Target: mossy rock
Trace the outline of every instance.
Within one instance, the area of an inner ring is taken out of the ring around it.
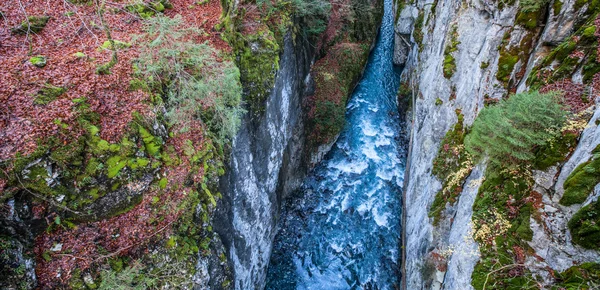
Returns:
[[[533,161],[533,165],[535,169],[540,170],[545,170],[554,165],[564,162],[566,158],[569,153],[577,144],[578,134],[570,132],[565,132],[548,142],[543,146],[537,149],[535,153],[535,158]]]
[[[568,223],[568,226],[574,243],[589,249],[600,250],[600,200],[596,200],[595,202],[585,206],[575,213]]]
[[[131,46],[131,44],[129,43],[117,40],[113,40],[114,46],[114,50],[121,50],[132,47]],[[99,49],[102,50],[111,50],[113,49],[113,45],[111,45],[111,41],[107,40],[101,45]]]
[[[37,33],[41,31],[46,25],[50,18],[49,16],[30,16],[25,20],[18,26],[11,29],[11,33],[22,35],[30,33]]]
[[[597,184],[600,183],[600,151],[599,153],[600,147],[593,150],[594,155],[588,161],[581,164],[575,168],[563,183],[564,193],[560,200],[560,204],[567,206],[575,204],[583,203],[587,198]]]
[[[598,289],[595,287],[600,287],[600,263],[587,262],[580,265],[574,266],[560,273],[555,272],[555,276],[558,281],[559,282],[550,289],[555,290],[563,289],[572,290],[584,289],[585,290]]]
[[[47,63],[47,59],[45,56],[41,55],[37,55],[30,58],[29,61],[31,64],[39,68],[41,68],[45,67]]]
[[[161,13],[165,11],[165,9],[172,9],[173,5],[167,0],[158,0],[160,1],[155,1],[147,3],[139,3],[128,5],[124,8],[131,13],[135,13],[142,18],[145,19],[152,17],[157,13]]]
[[[39,91],[34,100],[34,103],[40,105],[45,105],[53,101],[66,92],[67,90],[66,88],[58,87],[54,86],[50,84],[45,84],[43,88]]]

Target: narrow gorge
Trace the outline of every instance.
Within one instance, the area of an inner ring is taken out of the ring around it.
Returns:
[[[290,1],[100,0],[7,0],[0,4],[0,212],[0,289],[600,289],[600,108],[600,2],[589,0],[422,0],[294,0]]]

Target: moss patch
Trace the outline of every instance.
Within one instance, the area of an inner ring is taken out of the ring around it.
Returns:
[[[588,161],[581,164],[576,168],[573,171],[568,177],[563,185],[565,191],[559,203],[567,206],[584,202],[587,198],[593,189],[600,181],[600,146],[591,151],[593,155]]]
[[[582,208],[569,220],[568,225],[574,243],[589,249],[600,250],[600,201],[596,199],[596,201]]]
[[[50,18],[49,16],[30,16],[25,20],[23,20],[21,24],[11,29],[11,32],[15,34],[22,34],[20,35],[31,33],[39,33],[46,25]]]
[[[458,36],[456,24],[452,29],[450,36],[449,44],[446,47],[444,51],[444,58],[443,69],[444,77],[449,78],[453,77],[452,76],[456,70],[456,63],[454,58],[453,53],[458,50],[458,45],[461,43],[457,40]]]
[[[42,68],[46,66],[47,60],[45,56],[39,55],[38,56],[34,56],[29,59],[29,62],[33,65],[39,68]]]
[[[50,84],[45,84],[43,88],[39,91],[34,100],[34,103],[40,105],[45,105],[56,99],[61,95],[65,93],[67,90],[66,88],[58,87],[54,86]]]
[[[600,263],[584,263],[578,266],[574,266],[560,273],[556,272],[554,275],[558,281],[558,283],[552,287],[552,290],[566,289],[570,290],[581,289],[596,289],[600,288]]]
[[[463,144],[466,131],[463,125],[463,114],[457,109],[457,114],[458,120],[453,129],[447,132],[441,144],[437,155],[433,162],[433,167],[432,172],[438,179],[442,181],[442,189],[437,193],[429,211],[429,217],[434,218],[434,224],[438,223],[441,217],[441,213],[448,203],[453,204],[457,201],[458,196],[462,190],[463,183],[471,171],[472,164]]]

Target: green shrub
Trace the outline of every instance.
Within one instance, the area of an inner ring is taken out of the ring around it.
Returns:
[[[489,161],[494,164],[509,167],[535,158],[534,150],[538,146],[543,145],[556,135],[564,122],[566,113],[558,103],[554,94],[541,94],[537,92],[530,92],[513,95],[508,99],[500,101],[497,105],[484,108],[473,124],[471,133],[466,136],[465,143],[466,149],[477,161],[486,156],[489,157]]]
[[[173,18],[162,16],[153,17],[148,20],[144,28],[145,34],[135,37],[140,44],[140,55],[136,62],[137,70],[151,86],[163,94],[167,109],[167,116],[170,123],[182,125],[185,129],[192,119],[200,119],[210,130],[216,136],[215,141],[223,144],[225,140],[234,136],[241,122],[241,115],[245,112],[241,108],[241,96],[240,75],[239,71],[231,61],[217,61],[218,52],[206,43],[196,43],[185,39],[190,39],[189,35],[199,34],[201,32],[194,28],[183,28],[181,15],[177,15]]]

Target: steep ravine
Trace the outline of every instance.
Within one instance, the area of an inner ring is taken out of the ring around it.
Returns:
[[[214,227],[227,250],[227,261],[234,274],[232,286],[236,289],[262,289],[265,283],[266,273],[281,207],[286,197],[300,185],[310,168],[323,157],[322,148],[330,147],[307,139],[316,121],[307,116],[312,106],[319,106],[322,101],[314,97],[323,85],[314,79],[324,73],[345,79],[337,89],[343,94],[352,87],[360,76],[362,68],[360,64],[366,61],[368,49],[376,34],[379,14],[379,1],[353,1],[353,10],[340,11],[342,18],[332,18],[327,25],[337,33],[336,39],[329,39],[330,35],[307,37],[305,23],[301,21],[292,25],[283,39],[274,85],[264,103],[263,109],[255,111],[251,106],[242,122],[242,126],[233,142],[229,167],[221,181],[222,200],[213,219]],[[341,59],[348,47],[351,52],[356,49],[360,52],[351,66],[337,66],[338,71],[329,71],[333,66],[322,65]],[[354,15],[362,13],[363,22],[339,28],[347,22],[348,13]],[[318,38],[319,48],[315,47],[314,40]],[[345,104],[341,103],[340,108],[345,112]],[[366,6],[371,8],[365,11],[359,9]]]

